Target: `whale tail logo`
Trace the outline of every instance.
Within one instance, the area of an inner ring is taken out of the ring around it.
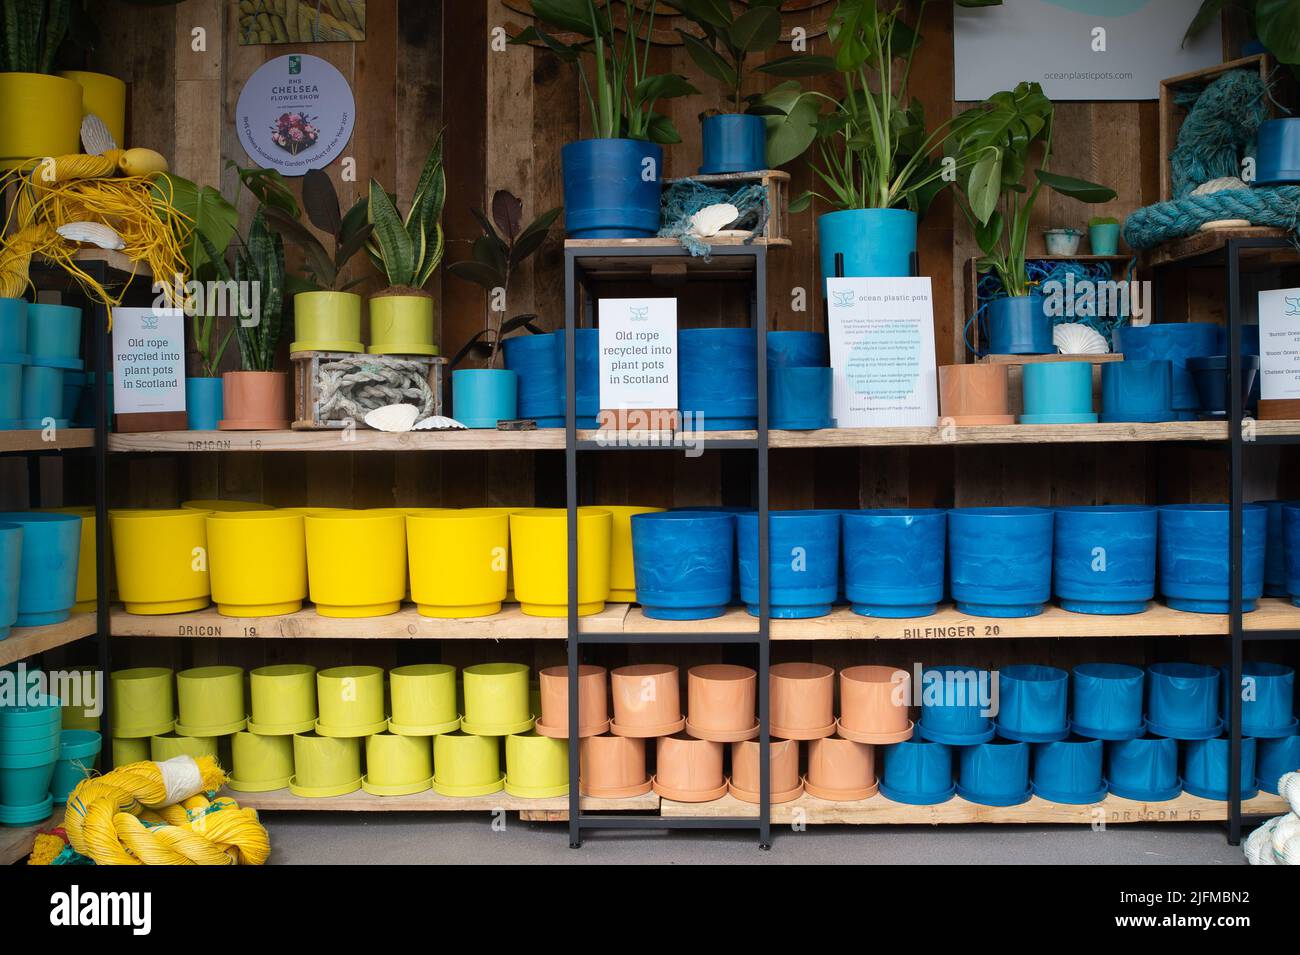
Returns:
[[[1300,296],[1285,296],[1286,311],[1285,316],[1300,316]]]
[[[836,307],[850,307],[853,303],[855,294],[851,291],[836,291],[832,293],[833,300]]]
[[[649,306],[645,306],[643,307],[634,307],[630,308],[630,316],[632,320],[639,321],[648,319],[649,310]]]

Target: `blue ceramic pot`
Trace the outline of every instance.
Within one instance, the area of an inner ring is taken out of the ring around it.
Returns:
[[[504,340],[504,366],[517,374],[517,400],[519,417],[534,420],[539,428],[563,427],[565,423],[564,388],[559,357],[553,333],[539,335],[523,334],[510,337]]]
[[[1122,740],[1140,737],[1144,732],[1144,673],[1140,668],[1124,664],[1100,663],[1077,664],[1072,671],[1072,708],[1071,731],[1078,736],[1106,740]]]
[[[1101,420],[1105,422],[1157,422],[1174,420],[1173,397],[1173,363],[1163,360],[1131,360],[1103,363],[1101,367],[1102,402]]]
[[[829,365],[828,337],[825,333],[802,331],[768,331],[766,337],[767,361],[767,369],[795,367],[825,367]]]
[[[1158,533],[1160,589],[1171,608],[1192,612],[1224,614],[1229,613],[1229,512],[1227,504],[1184,504],[1160,506]],[[1267,507],[1249,503],[1243,506],[1242,612],[1252,612],[1256,606],[1256,599],[1262,595],[1267,535]]]
[[[47,366],[28,365],[23,368],[22,392],[20,416],[26,427],[43,427],[40,423],[46,418],[62,420],[64,369]]]
[[[1272,597],[1288,597],[1284,519],[1284,506],[1291,502],[1273,500],[1254,502],[1267,507],[1267,531],[1264,582],[1264,595]]]
[[[1258,789],[1273,795],[1279,795],[1279,781],[1283,775],[1300,770],[1300,736],[1288,736],[1278,739],[1261,739],[1257,741],[1255,784]]]
[[[580,429],[593,429],[597,427],[597,417],[600,411],[599,380],[599,333],[598,329],[578,328],[574,339],[576,366],[576,427]],[[567,339],[566,330],[560,329],[555,332],[553,337],[560,378],[560,411],[561,419],[567,412],[567,379],[566,375]]]
[[[921,678],[922,716],[916,727],[918,734],[931,741],[959,746],[985,742],[996,734],[991,715],[999,702],[995,695],[994,676],[988,671],[957,664],[924,668]]]
[[[992,300],[988,307],[989,338],[987,352],[991,354],[1050,354],[1056,351],[1052,336],[1052,320],[1044,311],[1042,297],[1036,293],[1027,296],[1005,297]]]
[[[1183,791],[1178,764],[1178,745],[1177,740],[1149,735],[1106,744],[1106,779],[1110,793],[1124,798],[1147,802],[1161,802],[1174,799]]]
[[[1120,234],[1120,223],[1101,223],[1088,226],[1089,238],[1089,246],[1092,255],[1116,255]]]
[[[516,419],[517,415],[517,377],[515,372],[501,369],[463,369],[452,372],[452,412],[455,418],[470,429],[495,429],[499,421]]]
[[[1230,775],[1229,740],[1225,735],[1212,738],[1193,740],[1183,743],[1183,789],[1188,793],[1205,799],[1225,801],[1229,798]],[[1255,785],[1256,739],[1246,736],[1241,741],[1240,787],[1242,800],[1252,798],[1259,793]]]
[[[50,785],[55,766],[57,753],[40,756],[40,761],[33,765],[22,767],[4,765],[5,760],[0,760],[0,806],[9,807],[23,807],[41,803],[48,797]]]
[[[837,594],[840,541],[840,512],[832,510],[769,511],[770,614],[773,618],[800,619],[824,616],[830,613]],[[759,615],[759,596],[758,513],[747,512],[736,515],[737,550],[741,598],[751,615]]]
[[[1220,673],[1215,668],[1189,662],[1160,662],[1147,667],[1146,729],[1150,734],[1184,740],[1199,740],[1217,736],[1221,730],[1220,713]]]
[[[58,758],[50,785],[50,792],[56,803],[65,803],[72,790],[93,771],[102,743],[101,734],[95,731],[83,730],[65,730],[61,732]]]
[[[944,592],[947,512],[939,509],[876,509],[843,512],[844,590],[854,612],[864,616],[903,618],[927,616],[935,612]]]
[[[977,616],[1002,617],[1025,617],[1040,614],[1051,593],[1051,565],[1054,514],[1050,509],[1034,507],[978,507],[952,509],[948,516],[948,536],[952,596],[960,612]]]
[[[701,120],[703,162],[699,170],[701,174],[748,172],[766,169],[766,126],[762,116],[745,114],[721,114],[706,116]]]
[[[884,767],[880,783],[880,792],[893,802],[911,805],[934,805],[948,801],[956,791],[953,775],[953,750],[947,745],[914,738],[914,739],[884,747]]]
[[[1193,420],[1199,406],[1196,390],[1185,363],[1189,357],[1214,355],[1217,348],[1217,326],[1210,323],[1193,322],[1189,323],[1166,323],[1141,326],[1121,326],[1115,329],[1113,336],[1115,351],[1122,353],[1126,360],[1146,360],[1167,359],[1173,363],[1173,407],[1179,419]]]
[[[27,355],[27,302],[20,298],[0,297],[0,355]]]
[[[23,526],[12,522],[0,523],[0,640],[6,639],[18,616],[18,608],[22,553]]]
[[[755,332],[749,328],[704,328],[700,329],[680,329],[678,335],[679,408],[686,417],[684,429],[705,431],[754,429],[757,424],[757,361]]]
[[[1209,420],[1225,419],[1230,413],[1230,391],[1228,385],[1228,356],[1224,355],[1188,358],[1187,364],[1198,398],[1198,417]],[[1248,410],[1250,392],[1254,389],[1261,361],[1258,356],[1243,354],[1240,359],[1239,384],[1243,409]]]
[[[768,373],[769,427],[774,429],[797,430],[812,430],[835,427],[832,416],[832,369],[828,367],[785,367],[769,369]]]
[[[1067,738],[1070,724],[1067,719],[1069,675],[1066,671],[1050,666],[1023,664],[1002,667],[998,673],[999,703],[996,725],[998,735],[1008,739],[1027,742],[1044,742]]]
[[[1099,506],[1068,506],[1055,508],[1053,559],[1054,589],[1062,608],[1073,612],[1095,614],[1131,614],[1143,612],[1155,593],[1157,534],[1157,512],[1154,507],[1135,505],[1103,505]]]
[[[0,363],[0,429],[9,430],[17,428],[22,415],[22,405],[24,365],[15,363]]]
[[[637,597],[647,617],[670,620],[706,619],[722,615],[732,595],[735,558],[735,515],[724,511],[684,511],[635,514],[631,520],[634,571]]]
[[[1103,801],[1108,790],[1103,775],[1103,745],[1101,741],[1073,736],[1063,740],[1034,745],[1032,779],[1033,793],[1045,800],[1070,805],[1088,805]]]
[[[822,279],[828,279],[836,276],[836,254],[843,255],[843,277],[904,277],[912,275],[916,250],[918,217],[913,211],[896,209],[849,209],[821,215],[817,218],[818,242]]]
[[[985,743],[960,748],[960,775],[956,791],[963,799],[977,804],[993,806],[1011,806],[1027,802],[1032,794],[1029,782],[1030,748],[1025,742],[992,740]]]
[[[49,364],[55,367],[80,369],[83,363],[80,358],[82,312],[79,308],[54,304],[32,303],[27,306],[27,350],[35,363]]]
[[[1260,738],[1279,738],[1295,735],[1299,724],[1295,715],[1294,669],[1287,665],[1263,661],[1244,661],[1240,684],[1242,735]],[[1229,720],[1232,688],[1230,670],[1225,666],[1220,668],[1222,692],[1221,715],[1225,723]]]
[[[87,380],[86,373],[78,371],[65,371],[64,376],[63,399],[60,417],[72,421],[77,415],[85,392]]]
[[[563,184],[566,232],[571,239],[644,238],[656,236],[660,227],[660,208],[663,155],[661,146],[648,142],[626,139],[588,139],[566,144],[562,149]]]
[[[221,377],[187,377],[185,381],[187,424],[190,431],[217,431],[219,421],[224,417],[223,383]]]
[[[17,626],[38,626],[58,623],[67,619],[74,604],[81,532],[81,518],[77,515],[49,512],[0,512],[0,524],[18,524],[23,528],[17,618],[15,622]]]
[[[1032,363],[1023,366],[1023,420],[1048,415],[1090,416],[1095,421],[1092,398],[1092,365],[1086,361]]]
[[[1300,121],[1295,116],[1264,121],[1258,129],[1256,156],[1257,160],[1255,186],[1273,186],[1300,183]]]

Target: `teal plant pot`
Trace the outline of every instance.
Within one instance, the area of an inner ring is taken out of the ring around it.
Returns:
[[[499,421],[517,418],[517,372],[499,369],[467,369],[454,371],[452,375],[453,396],[452,401],[452,412],[455,419],[471,429],[495,429]]]
[[[49,366],[27,365],[23,369],[20,417],[25,427],[41,428],[45,419],[62,420],[63,405],[64,369]]]
[[[80,356],[82,313],[79,308],[62,305],[33,303],[27,306],[27,350],[35,363],[46,364],[61,368],[80,369],[83,365]]]
[[[716,174],[758,171],[766,168],[766,126],[763,116],[746,114],[720,114],[703,117],[701,121],[702,133],[702,159],[701,174]]]
[[[1117,254],[1121,226],[1117,223],[1103,223],[1105,224],[1090,225],[1088,230],[1090,250],[1093,255],[1111,256]]]
[[[102,738],[100,733],[88,730],[65,730],[61,732],[58,760],[55,766],[49,789],[51,795],[56,803],[65,803],[72,790],[89,775],[94,768],[102,746]]]
[[[24,365],[17,363],[0,363],[0,430],[12,430],[18,428],[22,413],[23,373]]]
[[[75,599],[81,532],[81,519],[78,515],[50,512],[0,512],[0,524],[14,524],[22,527],[22,539],[16,626],[39,626],[62,622],[68,618]]]
[[[211,431],[218,430],[218,423],[224,416],[223,386],[221,377],[187,377],[185,382],[187,422],[188,429],[194,431]]]
[[[836,254],[843,255],[843,277],[904,277],[912,275],[916,249],[918,216],[913,211],[896,209],[849,209],[822,215],[817,220],[821,270],[823,280],[836,277]]]
[[[1092,365],[1087,362],[1028,363],[1023,370],[1023,399],[1024,413],[1021,417],[1021,423],[1069,423],[1096,422],[1099,418],[1093,411],[1092,382]]]
[[[75,418],[83,398],[87,380],[86,373],[81,371],[68,370],[63,373],[63,399],[60,418],[71,420]]]
[[[27,313],[28,303],[20,298],[0,298],[0,355],[27,354]]]

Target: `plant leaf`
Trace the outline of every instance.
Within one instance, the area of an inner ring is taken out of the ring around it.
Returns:
[[[1255,0],[1255,25],[1259,40],[1281,63],[1300,64],[1300,5],[1293,0]]]
[[[371,178],[369,188],[368,215],[374,229],[368,248],[375,263],[385,274],[391,287],[411,286],[414,280],[414,248],[412,240],[388,195],[376,180]]]
[[[753,6],[737,17],[727,30],[727,36],[732,46],[746,53],[759,52],[773,46],[780,40],[781,22],[779,11],[775,7]]]
[[[995,210],[1000,196],[1002,169],[1002,155],[1000,151],[991,148],[983,153],[981,157],[972,167],[968,178],[967,195],[972,212],[979,223],[987,223]]]
[[[834,61],[828,56],[797,53],[768,61],[755,67],[755,71],[780,77],[805,77],[825,74],[833,71],[835,66]]]
[[[548,235],[551,227],[563,210],[562,207],[556,207],[540,215],[524,229],[510,249],[508,260],[512,268],[529,257],[541,247]]]
[[[478,285],[489,291],[501,285],[499,272],[491,267],[473,259],[469,259],[447,264],[446,269],[453,275],[461,279]]]
[[[732,87],[736,86],[736,73],[732,66],[710,45],[685,31],[677,30],[682,38],[684,47],[689,56],[706,75],[723,82]]]
[[[322,169],[309,169],[303,176],[302,183],[303,203],[309,220],[314,226],[337,240],[342,228],[342,219],[337,194],[329,175]]]
[[[780,115],[765,117],[766,135],[766,154],[768,167],[775,169],[795,159],[805,152],[817,136],[819,112],[818,102],[811,96],[802,94],[797,83],[786,83],[774,88],[764,99],[765,104],[783,111]]]
[[[522,210],[522,200],[505,190],[497,190],[493,196],[491,206],[493,219],[497,227],[509,242],[513,242],[518,235],[521,226]]]
[[[1064,176],[1041,170],[1035,170],[1036,178],[1044,185],[1065,196],[1089,203],[1107,202],[1117,197],[1113,189],[1090,181]]]
[[[271,229],[284,236],[303,252],[308,270],[312,273],[318,283],[327,288],[332,288],[337,277],[335,262],[318,238],[302,222],[276,207],[266,206],[263,210],[267,224]]]

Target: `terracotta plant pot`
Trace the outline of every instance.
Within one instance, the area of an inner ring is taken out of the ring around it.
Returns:
[[[650,791],[652,784],[646,772],[645,746],[644,739],[610,735],[586,737],[580,744],[580,790],[583,795],[599,798],[625,798],[641,795]]]
[[[671,735],[682,730],[686,724],[681,709],[678,667],[665,664],[639,664],[615,669],[612,673],[612,688],[614,715],[610,730],[614,735],[643,738]]]
[[[940,397],[940,427],[948,418],[958,425],[982,425],[1015,424],[1015,417],[1009,413],[1008,366],[1004,364],[962,364],[938,367]]]
[[[652,780],[654,791],[664,798],[682,802],[707,802],[721,797],[727,792],[728,782],[723,773],[723,744],[682,734],[658,738],[657,743],[656,773]]]
[[[907,671],[888,666],[869,665],[846,668],[840,672],[840,716],[837,727],[838,736],[861,743],[885,745],[901,742],[911,738],[915,726],[909,718],[909,702],[911,698],[911,678]]]
[[[289,428],[287,374],[283,372],[259,372],[242,371],[223,373],[223,406],[225,418],[218,423],[219,430],[281,430]]]
[[[875,773],[874,751],[872,746],[839,737],[829,737],[809,742],[808,767],[805,789],[811,796],[832,801],[856,801],[866,799],[878,793],[878,785]]]
[[[608,732],[610,721],[608,715],[608,680],[606,668],[594,665],[580,665],[578,682],[579,704],[579,737],[595,736]],[[540,717],[534,727],[539,735],[555,738],[568,738],[568,666],[557,666],[541,669],[540,674]]]
[[[755,714],[757,678],[755,671],[747,667],[723,664],[709,664],[691,668],[688,672],[688,708],[686,732],[695,738],[722,743],[753,739],[759,730]]]
[[[771,802],[775,804],[792,801],[802,794],[804,788],[799,773],[799,745],[794,739],[781,739],[770,742],[770,764]],[[729,788],[730,794],[743,801],[757,804],[760,800],[760,744],[754,741],[732,743],[732,776]]]
[[[834,671],[831,667],[812,663],[783,663],[770,667],[771,735],[786,740],[811,740],[835,734],[835,721],[833,713]]]

